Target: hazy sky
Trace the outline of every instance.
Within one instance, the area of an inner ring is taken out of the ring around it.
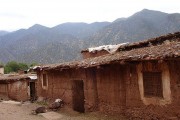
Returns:
[[[10,31],[15,30],[22,28],[27,28],[37,23],[46,26],[50,27],[66,22],[85,22],[90,23],[98,21],[112,21],[118,18],[123,17],[127,17],[145,8],[153,10],[157,10],[169,13],[180,13],[180,0],[0,0],[0,30],[6,30]]]

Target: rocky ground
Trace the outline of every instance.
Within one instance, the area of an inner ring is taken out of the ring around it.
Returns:
[[[82,113],[75,112],[65,108],[63,108],[60,110],[56,112],[52,112],[48,111],[49,112],[38,115],[34,115],[32,114],[32,110],[36,109],[40,105],[33,103],[28,103],[30,102],[22,103],[24,104],[17,102],[11,101],[9,102],[0,102],[0,120],[127,120],[126,118],[119,115],[112,116],[104,114],[98,113],[99,112],[85,113],[86,114]]]

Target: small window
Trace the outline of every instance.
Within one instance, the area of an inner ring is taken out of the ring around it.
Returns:
[[[43,74],[43,86],[47,86],[47,75],[45,74]]]
[[[162,73],[160,72],[143,72],[143,76],[144,92],[144,96],[147,97],[163,97],[162,86]]]

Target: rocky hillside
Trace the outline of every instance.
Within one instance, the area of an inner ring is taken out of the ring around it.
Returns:
[[[66,23],[58,25],[52,28],[50,28],[37,24],[33,26],[28,29],[21,29],[17,31],[3,34],[0,30],[0,62],[7,62],[13,60],[30,63],[34,62],[43,63],[52,63],[68,61],[78,59],[80,59],[80,50],[89,47],[102,45],[107,44],[115,44],[123,42],[131,42],[146,39],[168,33],[173,32],[180,31],[180,13],[170,14],[145,9],[127,18],[120,18],[111,23],[107,22],[98,22],[90,24],[84,23]]]
[[[82,47],[82,39],[89,36],[93,34],[103,27],[111,23],[107,22],[105,22],[97,23],[99,22],[90,24],[82,23],[67,23],[61,24],[52,28],[50,28],[40,25],[37,24],[27,29],[22,29],[0,36],[0,61],[5,63],[6,62],[13,60],[23,62],[32,63],[30,62],[46,63],[50,63],[66,61],[77,59],[80,59],[80,55],[77,55]]]
[[[136,13],[133,15],[127,18],[121,18],[116,20],[111,24],[105,27],[89,38],[88,39],[86,44],[89,45],[93,46],[95,45],[112,44],[116,44],[122,42],[132,42],[147,39],[153,37],[159,36],[163,34],[179,31],[180,31],[180,14],[169,14],[157,11],[154,11],[145,9],[141,11]]]

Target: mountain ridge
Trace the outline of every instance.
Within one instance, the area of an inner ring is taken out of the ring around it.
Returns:
[[[180,14],[178,13],[175,14],[176,16],[173,20],[174,14],[169,14],[157,11],[156,11],[144,9],[142,11],[138,12],[133,15],[129,17],[124,20],[117,21],[107,26],[102,30],[90,37],[89,40],[91,39],[91,43],[85,43],[93,45],[96,43],[96,45],[111,44],[117,44],[123,42],[133,42],[150,38],[159,36],[164,34],[171,33],[175,32],[180,30]]]
[[[135,42],[141,40],[147,39],[169,33],[180,31],[180,14],[178,13],[169,14],[158,11],[144,9],[136,13],[129,17],[125,18],[119,18],[111,22],[96,22],[89,24],[80,22],[78,23],[69,23],[71,22],[60,24],[50,28],[42,25],[36,24],[27,29],[21,29],[13,32],[9,32],[1,36],[0,37],[0,62],[6,63],[7,62],[13,60],[30,63],[35,62],[44,64],[51,63],[62,62],[81,59],[80,51],[85,48],[97,46],[107,44],[116,44],[126,42]]]

